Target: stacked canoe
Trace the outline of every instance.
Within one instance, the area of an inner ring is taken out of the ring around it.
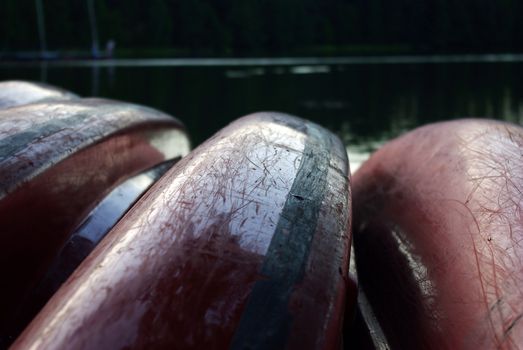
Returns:
[[[83,98],[51,87],[21,82],[9,82],[0,87],[0,225],[3,242],[0,267],[6,283],[0,299],[2,344],[16,349],[231,348],[339,348],[347,292],[350,237],[349,169],[345,149],[337,137],[314,123],[280,113],[258,113],[237,120],[191,152],[183,125],[175,118],[146,107],[103,99]]]

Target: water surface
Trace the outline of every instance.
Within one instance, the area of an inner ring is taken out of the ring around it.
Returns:
[[[0,80],[19,79],[45,82],[62,87],[84,96],[99,96],[133,102],[155,107],[181,119],[188,128],[194,145],[199,144],[235,118],[257,111],[280,111],[310,119],[328,128],[340,136],[348,149],[353,171],[383,142],[418,126],[437,121],[469,117],[486,117],[523,123],[523,55],[491,55],[473,56],[453,56],[342,57],[322,59],[318,58],[240,59],[206,59],[74,61],[38,63],[0,63]]]

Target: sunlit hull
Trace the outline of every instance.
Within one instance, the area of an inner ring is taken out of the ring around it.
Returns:
[[[131,210],[109,234],[51,300],[16,342],[13,348],[45,347],[56,348],[238,348],[251,347],[335,348],[340,344],[341,326],[347,282],[349,212],[347,159],[340,141],[318,126],[290,116],[267,113],[243,118],[224,129],[169,170]]]
[[[178,120],[148,108],[100,99],[83,99],[59,90],[25,83],[16,83],[0,114],[1,170],[2,271],[9,285],[2,289],[2,345],[7,346],[32,319],[12,348],[94,349],[141,348],[289,348],[334,349],[340,347],[346,294],[354,294],[354,285],[347,280],[350,238],[349,170],[345,150],[338,138],[317,125],[298,118],[276,113],[260,113],[245,117],[228,126],[177,163],[188,151],[189,143]],[[147,193],[133,206],[152,183]]]

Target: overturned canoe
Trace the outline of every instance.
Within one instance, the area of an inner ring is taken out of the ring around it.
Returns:
[[[523,182],[521,177],[523,146],[523,127],[508,123],[479,120],[462,120],[425,126],[390,142],[377,152],[354,174],[354,244],[360,284],[391,349],[515,349],[523,343],[522,311],[523,307],[523,266],[521,242],[523,234],[521,212]]]
[[[339,348],[347,280],[350,215],[348,164],[344,147],[335,136],[313,123],[277,113],[260,113],[243,118],[218,133],[187,156],[167,172],[109,233],[55,295],[14,344],[13,348],[93,349],[148,348],[209,349]]]
[[[0,291],[0,331],[2,344],[8,344],[35,310],[33,304],[34,292],[47,275],[72,234],[111,190],[126,180],[163,162],[181,157],[189,152],[189,145],[181,124],[172,117],[145,107],[107,100],[75,98],[42,102],[10,107],[0,110],[0,221],[2,245],[0,257],[0,271],[5,281]]]
[[[78,96],[65,90],[52,86],[40,83],[36,83],[23,81],[5,81],[0,83],[0,109],[4,109],[21,105],[38,102],[62,100],[68,100],[77,98]]]

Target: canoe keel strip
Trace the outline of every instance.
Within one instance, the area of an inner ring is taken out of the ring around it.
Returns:
[[[0,292],[0,344],[5,346],[11,342],[49,297],[36,304],[33,293],[49,270],[73,232],[105,196],[121,183],[141,172],[168,160],[173,160],[187,154],[189,150],[188,139],[180,122],[165,114],[145,107],[102,99],[55,99],[42,102],[10,106],[0,110],[0,224],[3,242],[0,271],[7,282]],[[1,82],[2,94],[8,94],[6,84]]]
[[[344,147],[337,138],[317,125],[297,118],[275,113],[260,113],[242,118],[221,131],[176,164],[151,188],[101,242],[56,294],[15,343],[13,349],[32,348],[196,348],[266,349],[273,348],[333,348],[339,346],[348,268],[350,213],[348,164]]]

